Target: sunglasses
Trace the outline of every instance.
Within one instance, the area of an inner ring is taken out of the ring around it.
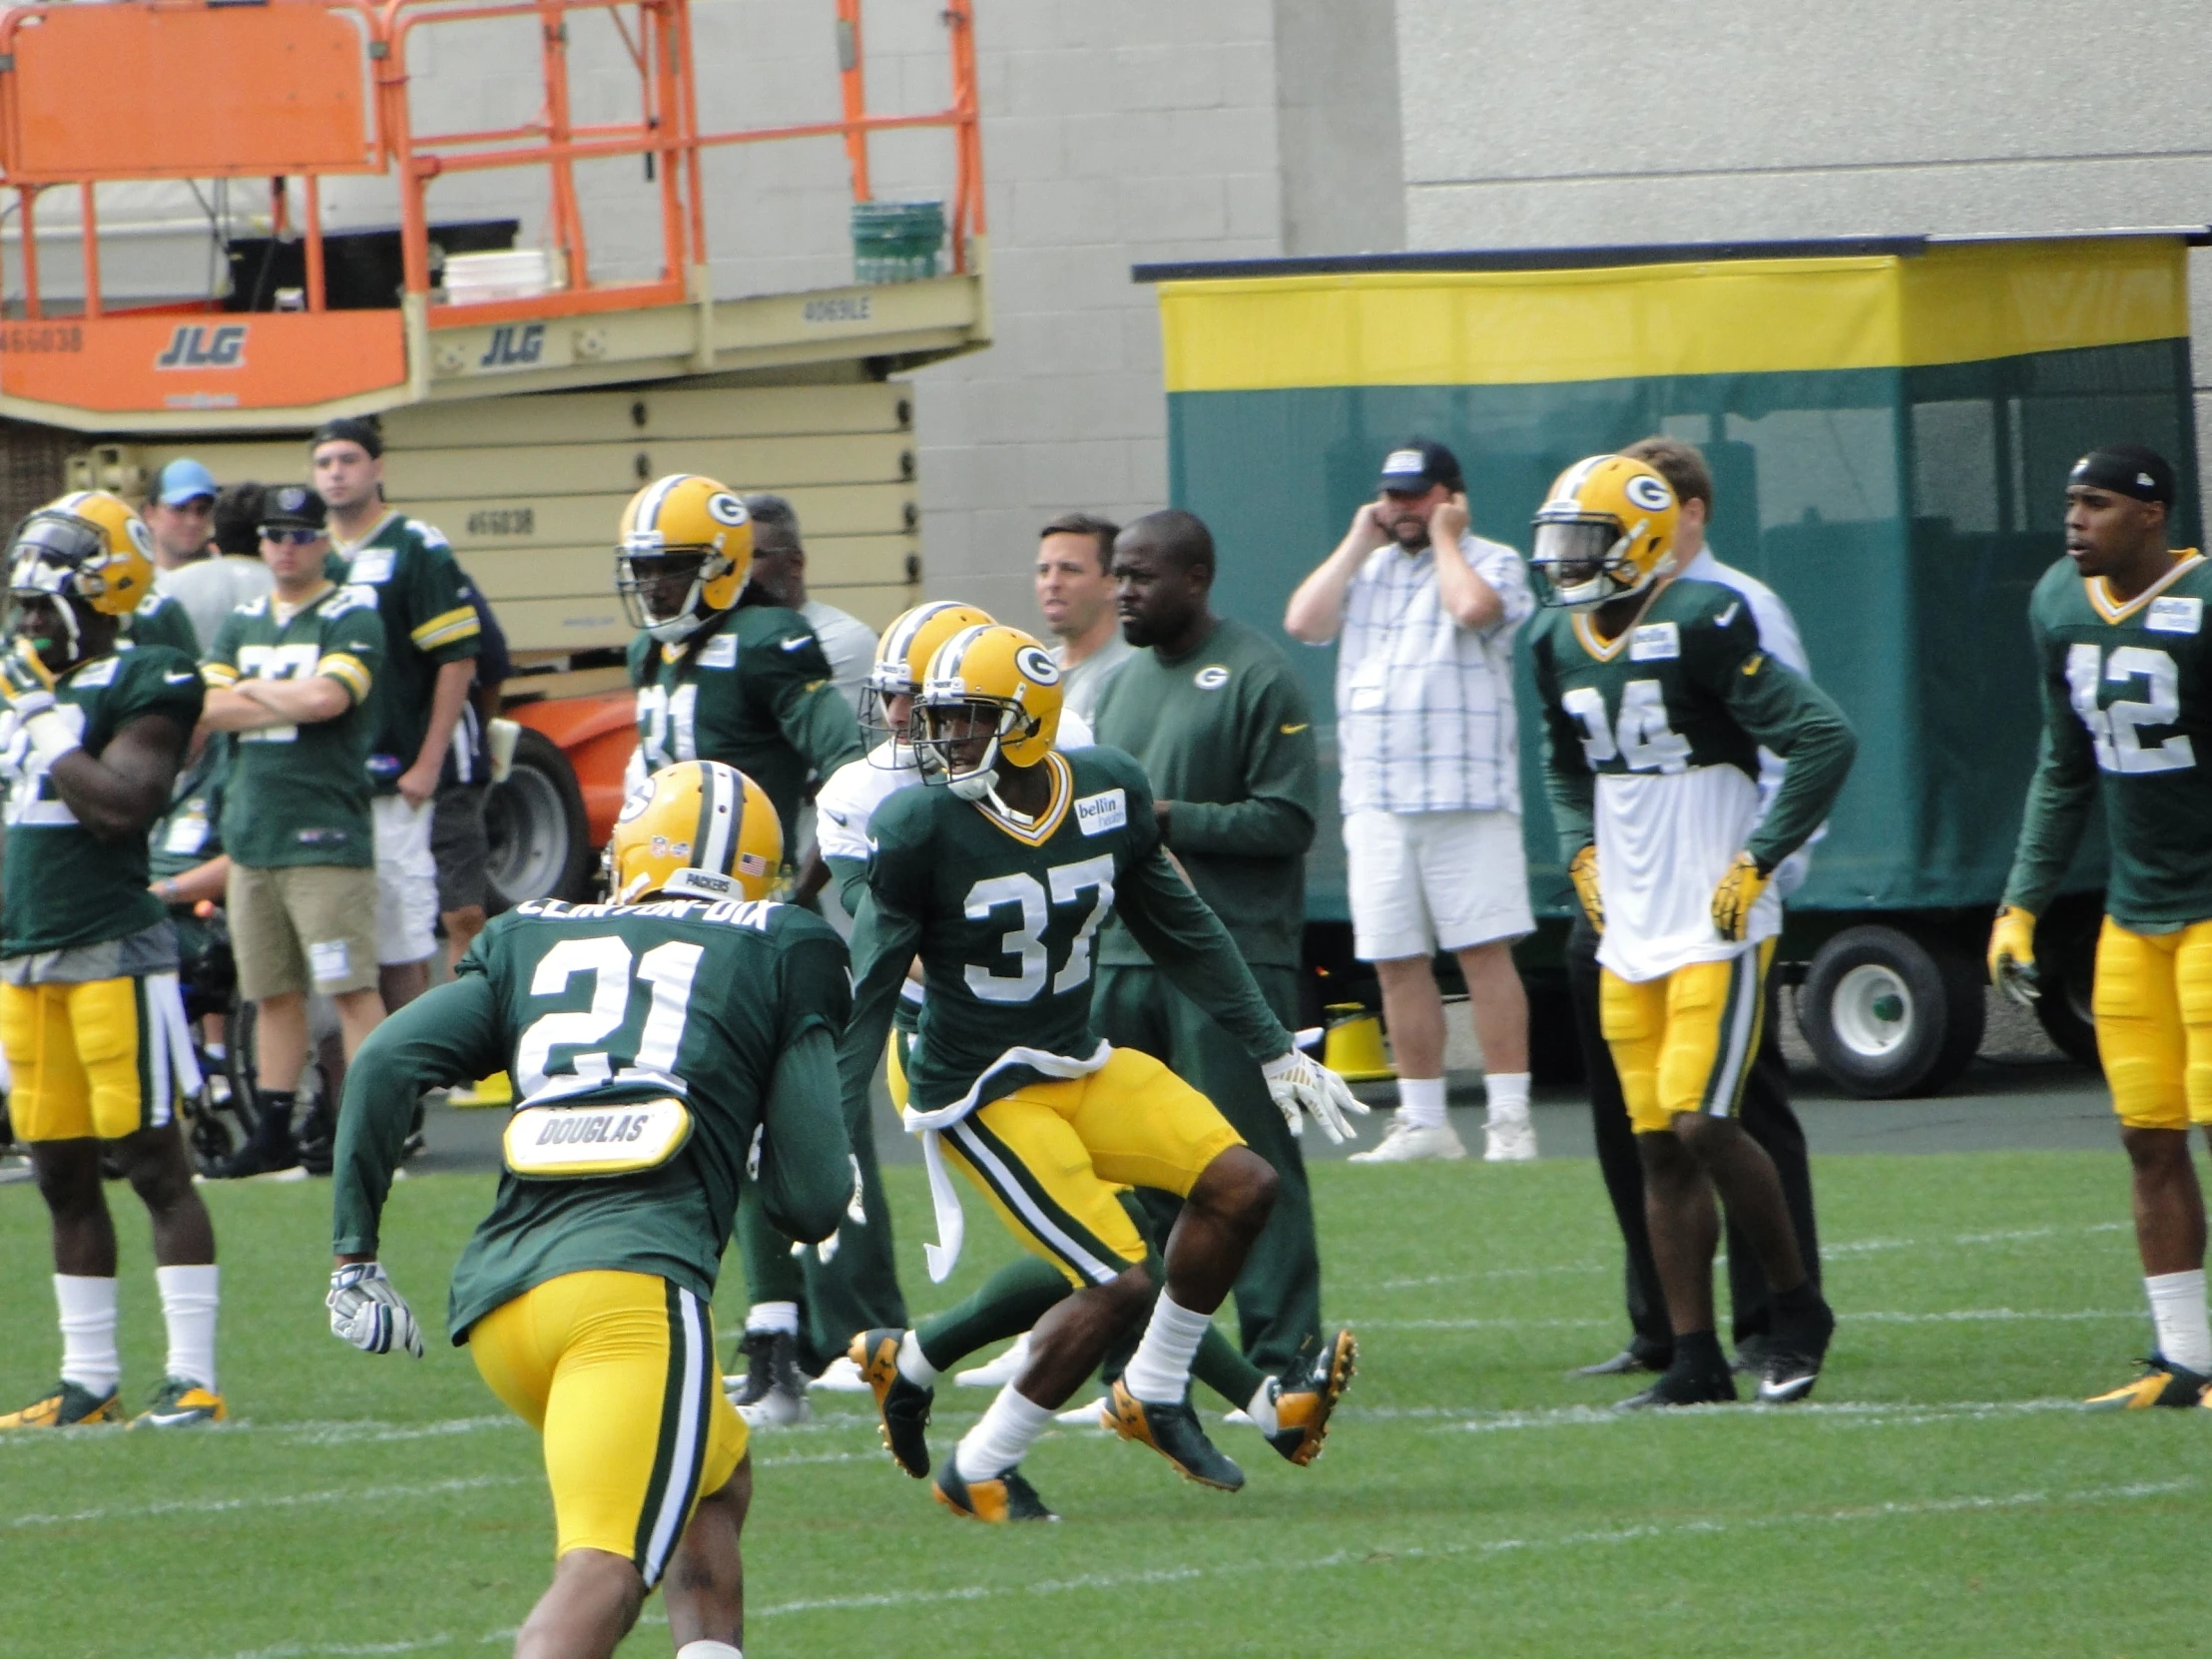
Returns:
[[[261,539],[276,545],[296,547],[309,545],[322,538],[324,531],[305,528],[281,528],[274,529],[265,527],[260,531]]]

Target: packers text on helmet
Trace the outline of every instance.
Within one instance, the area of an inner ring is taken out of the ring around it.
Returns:
[[[945,642],[932,659],[916,701],[916,749],[926,782],[945,782],[961,799],[981,800],[995,788],[999,760],[1020,769],[1041,763],[1056,740],[1064,698],[1059,667],[1035,638],[1011,626],[994,624],[966,627]]]
[[[623,511],[615,550],[617,585],[631,623],[667,645],[685,640],[712,618],[735,608],[751,569],[754,536],[749,514],[740,497],[722,483],[699,474],[667,475],[637,492]]]
[[[1532,564],[1543,604],[1585,610],[1643,591],[1655,581],[1674,572],[1679,509],[1673,490],[1660,473],[1642,461],[1608,453],[1581,460],[1561,473],[1535,516]]]
[[[605,853],[610,900],[628,903],[652,894],[710,899],[766,899],[778,879],[785,849],[778,814],[762,787],[740,771],[720,762],[682,762],[656,772],[625,801]]]
[[[55,642],[72,662],[82,654],[79,604],[97,614],[119,618],[130,614],[153,590],[152,536],[142,517],[121,498],[107,491],[79,491],[65,494],[31,514],[16,531],[8,553],[8,588],[18,602],[40,595],[53,601],[68,640]]]
[[[859,721],[864,732],[888,734],[893,741],[871,751],[871,758],[886,768],[903,769],[915,765],[909,739],[911,700],[917,696],[934,653],[952,636],[972,627],[990,626],[994,619],[977,607],[954,601],[934,601],[910,609],[895,618],[882,634],[862,694]],[[906,699],[907,710],[894,719],[893,699]]]

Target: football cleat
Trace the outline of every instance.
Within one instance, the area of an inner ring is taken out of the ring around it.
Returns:
[[[1818,1378],[1836,1324],[1833,1313],[1823,1301],[1813,1317],[1783,1326],[1779,1324],[1756,1349],[1756,1362],[1759,1378],[1757,1398],[1763,1403],[1775,1404],[1796,1402],[1810,1396]]]
[[[2084,1400],[2083,1409],[2091,1411],[2123,1411],[2163,1406],[2188,1407],[2206,1403],[2204,1396],[2212,1380],[2153,1355],[2143,1361],[2144,1374],[2128,1384]]]
[[[0,1430],[24,1428],[56,1428],[121,1422],[123,1418],[119,1389],[111,1388],[104,1397],[66,1379],[58,1382],[54,1391],[16,1411],[0,1415]]]
[[[1351,1155],[1347,1162],[1367,1164],[1406,1161],[1457,1161],[1467,1157],[1466,1147],[1451,1126],[1416,1126],[1395,1115],[1383,1139],[1372,1149]]]
[[[1240,1467],[1208,1441],[1188,1400],[1169,1404],[1141,1401],[1130,1393],[1121,1379],[1114,1382],[1106,1416],[1120,1437],[1150,1446],[1170,1461],[1187,1480],[1227,1492],[1240,1490],[1246,1479]]]
[[[786,1427],[806,1421],[811,1413],[804,1378],[797,1367],[797,1337],[783,1332],[747,1331],[742,1344],[749,1368],[731,1394],[733,1404],[750,1427]]]
[[[1358,1346],[1351,1330],[1340,1330],[1310,1363],[1303,1363],[1292,1375],[1292,1385],[1285,1385],[1276,1397],[1279,1430],[1267,1436],[1272,1447],[1296,1466],[1309,1466],[1322,1451],[1333,1413],[1356,1373]]]
[[[879,1435],[898,1466],[915,1479],[928,1477],[931,1462],[925,1436],[933,1402],[933,1389],[917,1385],[898,1372],[897,1357],[905,1333],[900,1329],[878,1328],[856,1334],[847,1352],[875,1398],[879,1416]]]
[[[940,1469],[931,1488],[934,1499],[955,1514],[993,1524],[1029,1521],[1057,1521],[1060,1517],[1047,1506],[1030,1483],[1021,1474],[1016,1466],[991,1479],[962,1480],[954,1456]]]
[[[165,1381],[146,1410],[131,1420],[130,1427],[171,1428],[226,1421],[229,1414],[224,1396],[189,1379],[172,1376]]]
[[[1572,1370],[1566,1375],[1571,1379],[1588,1379],[1607,1378],[1647,1373],[1663,1373],[1668,1369],[1669,1357],[1654,1353],[1641,1346],[1640,1342],[1632,1341],[1628,1347],[1610,1358]]]
[[[1734,1403],[1738,1397],[1732,1375],[1725,1367],[1716,1371],[1687,1371],[1671,1367],[1642,1391],[1617,1402],[1614,1409],[1632,1410],[1714,1403]]]

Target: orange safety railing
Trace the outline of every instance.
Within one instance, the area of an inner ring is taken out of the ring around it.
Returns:
[[[0,184],[19,192],[24,314],[43,316],[33,210],[40,192],[74,185],[79,193],[87,322],[103,318],[95,184],[117,180],[269,178],[275,234],[288,233],[286,178],[301,179],[306,311],[326,309],[320,180],[337,175],[397,173],[404,293],[430,297],[429,186],[441,177],[494,170],[545,169],[551,184],[546,230],[562,284],[541,296],[467,304],[429,313],[431,326],[565,315],[692,299],[689,272],[708,259],[701,155],[722,146],[836,139],[846,149],[854,201],[870,199],[869,138],[876,133],[941,127],[953,140],[952,199],[946,214],[953,271],[966,271],[970,239],[984,232],[971,0],[939,0],[947,36],[952,102],[942,110],[877,116],[866,111],[858,0],[832,0],[842,115],[837,120],[703,133],[698,124],[689,0],[282,0],[252,6],[203,0],[130,0],[104,6],[53,4],[0,9]],[[417,134],[409,101],[409,53],[424,28],[523,17],[538,21],[544,100],[536,120],[509,129]],[[661,275],[645,281],[595,280],[574,179],[577,163],[644,157],[661,216]],[[639,79],[637,120],[579,127],[572,121],[568,17],[585,11],[610,13]]]

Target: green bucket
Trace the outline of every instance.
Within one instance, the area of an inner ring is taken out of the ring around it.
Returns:
[[[935,277],[938,254],[946,233],[942,202],[869,202],[853,204],[850,222],[857,283],[887,283]]]

